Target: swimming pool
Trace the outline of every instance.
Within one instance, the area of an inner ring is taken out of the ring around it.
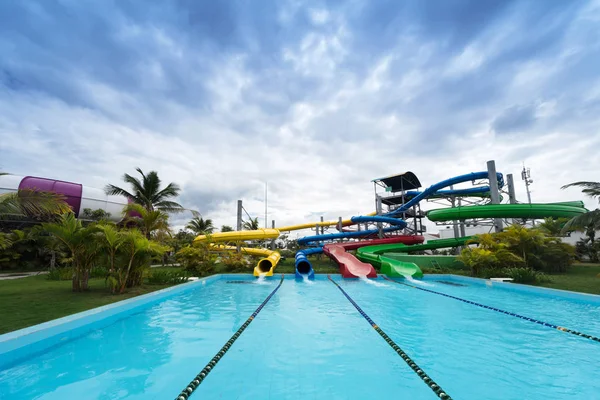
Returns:
[[[421,283],[409,283],[426,291],[382,279],[371,282],[320,276],[313,282],[297,281],[290,276],[281,282],[277,276],[260,283],[247,276],[229,276],[216,280],[192,284],[185,290],[138,309],[123,318],[4,367],[0,374],[0,397],[14,399],[175,399],[241,327],[246,326],[189,398],[198,399],[436,399],[442,391],[454,399],[600,399],[600,342],[461,301],[456,298],[490,306],[597,337],[600,333],[600,301],[593,296],[561,295],[554,291],[514,289],[505,285],[489,287],[481,280],[434,276]],[[250,323],[245,322],[271,293],[270,299]],[[437,394],[422,377],[429,376],[439,387]],[[392,346],[398,346],[409,358],[407,363]],[[362,310],[363,316],[349,298]],[[377,331],[367,319],[377,325]]]

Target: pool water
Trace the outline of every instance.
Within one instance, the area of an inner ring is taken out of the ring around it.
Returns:
[[[452,299],[380,279],[376,283],[334,278],[340,286],[382,330],[454,399],[600,399],[600,343]],[[332,282],[321,276],[313,282],[286,279],[280,288],[192,395],[191,399],[434,399],[436,395],[370,325]],[[175,399],[280,282],[275,277],[260,284],[235,284],[220,280],[174,296],[116,322],[0,371],[0,399]],[[520,314],[600,337],[600,304],[488,287],[473,282],[460,287],[428,280],[423,287]]]

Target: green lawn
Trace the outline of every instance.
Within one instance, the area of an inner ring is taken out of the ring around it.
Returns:
[[[560,274],[550,275],[551,282],[539,284],[539,286],[565,290],[575,291],[600,295],[600,264],[575,264],[570,267],[568,272],[564,274]]]
[[[72,293],[71,288],[71,281],[50,281],[43,275],[18,279],[0,281],[0,334],[19,329],[122,300],[164,288],[171,285],[149,285],[131,289],[123,295],[111,295],[106,288],[104,279],[89,279],[90,291],[83,293]]]

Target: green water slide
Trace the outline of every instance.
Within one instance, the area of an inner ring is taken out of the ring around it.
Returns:
[[[587,212],[582,202],[575,201],[575,202],[532,204],[492,204],[476,206],[469,206],[431,210],[426,213],[427,218],[432,221],[437,222],[482,218],[512,218],[535,219],[548,217],[561,218],[571,218]]]
[[[534,219],[549,217],[558,218],[571,218],[587,212],[582,201],[538,204],[492,204],[477,206],[470,206],[432,210],[427,212],[427,218],[433,221],[438,222],[482,218],[511,218]],[[410,276],[418,279],[424,275],[418,265],[412,262],[402,261],[386,255],[386,253],[405,253],[444,248],[458,247],[465,245],[467,241],[475,238],[469,237],[432,240],[425,244],[408,246],[400,244],[376,245],[359,248],[356,255],[359,260],[370,263],[376,267],[380,267],[380,273],[393,277]]]
[[[391,277],[405,277],[410,276],[414,278],[420,278],[424,275],[418,265],[412,262],[401,261],[384,255],[386,253],[394,252],[399,253],[417,252],[427,250],[462,246],[474,237],[470,237],[442,239],[429,241],[425,244],[415,245],[392,244],[368,246],[357,249],[356,257],[361,261],[370,263],[376,267],[379,267],[381,273]]]

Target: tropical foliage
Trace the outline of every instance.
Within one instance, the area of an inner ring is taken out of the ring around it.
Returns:
[[[105,187],[105,192],[109,195],[121,195],[144,207],[148,211],[160,210],[166,212],[178,212],[183,211],[183,207],[170,199],[178,196],[181,189],[176,183],[170,183],[165,187],[161,189],[161,181],[156,171],[150,171],[147,175],[139,168],[135,169],[141,176],[141,180],[128,174],[123,174],[123,181],[129,184],[132,189],[129,190],[110,184]]]
[[[559,239],[547,236],[541,229],[528,229],[519,225],[514,225],[499,233],[477,235],[470,243],[477,243],[478,247],[467,247],[461,253],[458,259],[471,269],[472,274],[477,276],[501,273],[515,275],[519,277],[532,276],[541,277],[540,273],[549,273],[564,272],[571,263],[574,255],[574,248],[568,244],[562,243]],[[520,269],[525,269],[538,272],[534,273],[524,272]]]
[[[212,253],[206,243],[200,243],[193,246],[185,247],[179,250],[176,255],[176,259],[185,270],[198,276],[204,276],[214,273],[217,258],[216,254]]]
[[[245,221],[243,224],[243,229],[246,230],[256,230],[260,228],[260,224],[259,223],[258,218],[252,218],[248,221]]]
[[[222,225],[221,230],[221,232],[231,232],[235,230],[230,226],[226,225]]]
[[[138,227],[138,228],[145,236],[148,239],[154,236],[162,236],[169,233],[168,216],[165,212],[157,209],[155,210],[149,210],[140,205],[135,203],[131,203],[125,207],[124,211],[125,215],[130,215],[127,218],[128,223]]]
[[[1,194],[0,197],[0,219],[29,218],[40,220],[47,220],[55,216],[71,211],[63,196],[53,193],[24,189],[17,191],[18,192]]]
[[[197,235],[201,235],[212,234],[215,229],[213,225],[213,221],[210,219],[206,219],[206,220],[201,217],[195,217],[186,225],[186,229],[189,229]]]
[[[87,290],[88,286],[89,274],[95,260],[100,253],[101,247],[98,241],[94,237],[97,231],[95,227],[83,227],[81,221],[76,219],[73,213],[69,213],[62,216],[58,222],[43,224],[44,230],[52,235],[58,243],[62,244],[69,252],[69,258],[73,271],[72,279],[73,287],[73,291],[78,292]]]
[[[568,221],[563,228],[563,232],[575,230],[584,231],[588,229],[600,230],[600,209],[596,209],[575,217]],[[580,181],[563,186],[562,190],[571,187],[581,187],[584,194],[588,196],[597,199],[600,203],[600,182]]]

